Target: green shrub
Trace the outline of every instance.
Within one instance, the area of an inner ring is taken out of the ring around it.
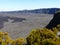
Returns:
[[[46,45],[44,44],[48,45],[47,44],[51,45],[49,44],[54,45],[55,45],[55,40],[57,40],[58,39],[54,32],[48,29],[44,28],[42,29],[33,29],[32,31],[26,39],[27,41],[27,45],[43,45],[41,44]],[[50,39],[51,39],[51,40],[50,41]],[[46,42],[45,43],[45,41],[46,41]]]
[[[54,43],[56,42],[51,39],[46,39],[42,41],[42,45],[57,45]]]

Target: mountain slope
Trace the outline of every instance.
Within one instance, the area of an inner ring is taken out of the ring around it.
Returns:
[[[6,13],[33,13],[42,14],[40,13],[47,14],[53,14],[57,11],[60,10],[60,8],[43,8],[45,9],[40,9],[28,10],[24,10],[20,11],[22,10],[15,11],[3,12]]]

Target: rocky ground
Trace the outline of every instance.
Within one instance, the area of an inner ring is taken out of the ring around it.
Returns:
[[[36,28],[42,28],[45,27],[50,21],[53,18],[53,15],[50,15],[50,14],[13,14],[13,13],[5,13],[3,14],[3,13],[0,13],[0,30],[4,32],[8,32],[10,36],[14,39],[19,37],[23,37],[26,38],[31,31],[31,30]],[[22,19],[24,18],[25,20],[21,20]],[[19,20],[20,20],[20,21]]]

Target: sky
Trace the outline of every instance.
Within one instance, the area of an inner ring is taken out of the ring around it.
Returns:
[[[22,10],[30,10],[34,9],[47,8],[60,8],[60,0],[0,0],[0,11],[9,11]]]

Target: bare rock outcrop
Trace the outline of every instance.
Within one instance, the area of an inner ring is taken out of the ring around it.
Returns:
[[[60,11],[59,11],[55,13],[52,20],[50,22],[46,27],[46,28],[51,29],[54,27],[57,27],[58,24],[60,24]]]

